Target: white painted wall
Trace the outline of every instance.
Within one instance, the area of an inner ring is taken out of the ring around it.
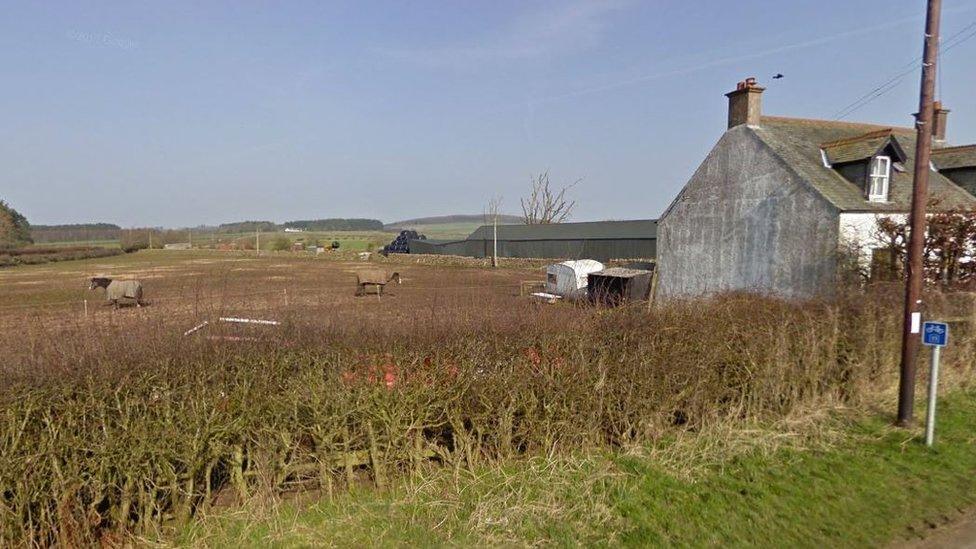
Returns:
[[[882,244],[875,236],[878,220],[885,217],[894,219],[899,222],[905,222],[908,214],[894,213],[879,214],[875,213],[840,213],[840,238],[849,242],[855,242],[868,247],[877,247]]]
[[[885,245],[876,236],[878,220],[882,218],[891,218],[903,224],[907,219],[907,214],[899,213],[841,213],[839,217],[839,235],[841,247],[846,247],[855,243],[860,251],[860,260],[866,264],[870,263],[871,255],[871,249]]]

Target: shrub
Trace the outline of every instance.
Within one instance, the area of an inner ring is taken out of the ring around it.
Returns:
[[[929,206],[934,211],[928,215],[923,248],[923,273],[927,284],[948,287],[973,287],[976,283],[976,211],[953,209],[947,210],[939,208],[939,201],[933,201]],[[875,238],[884,245],[883,250],[887,252],[878,256],[880,260],[872,268],[883,279],[895,279],[907,271],[909,222],[907,218],[882,217],[878,221]]]
[[[33,265],[53,262],[108,257],[121,254],[123,250],[119,248],[85,247],[43,248],[25,248],[14,250],[0,250],[0,267],[22,265]]]
[[[286,237],[282,236],[278,236],[271,241],[270,246],[271,251],[286,251],[290,249],[291,245],[291,241]]]

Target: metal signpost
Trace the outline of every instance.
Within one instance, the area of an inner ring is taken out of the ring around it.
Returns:
[[[923,343],[932,348],[926,423],[925,440],[926,446],[932,446],[934,441],[934,434],[937,392],[939,363],[941,348],[947,345],[949,330],[948,324],[940,322],[925,322],[922,331]]]

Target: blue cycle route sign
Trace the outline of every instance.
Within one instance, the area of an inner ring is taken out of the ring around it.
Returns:
[[[948,324],[940,322],[925,322],[922,331],[924,345],[943,347],[947,345],[949,330]]]

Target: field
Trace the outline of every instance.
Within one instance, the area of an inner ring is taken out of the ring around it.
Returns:
[[[471,297],[515,300],[521,280],[544,280],[541,269],[506,269],[491,271],[478,268],[448,268],[397,262],[373,255],[374,263],[359,261],[355,254],[329,252],[318,258],[310,254],[237,252],[144,250],[137,253],[101,259],[57,263],[33,268],[0,269],[0,322],[20,322],[24,316],[54,318],[62,322],[84,318],[86,303],[90,320],[131,317],[172,319],[183,316],[191,319],[207,310],[229,315],[247,312],[278,312],[283,306],[310,316],[325,310],[329,315],[393,312],[400,309],[411,310]],[[88,291],[88,278],[97,274],[141,280],[152,306],[142,309],[130,308],[114,311],[104,306],[103,295]],[[384,298],[361,299],[354,296],[356,270],[377,266],[400,272],[404,284],[389,287]]]
[[[356,232],[350,231],[309,231],[298,233],[289,233],[283,231],[260,233],[261,250],[270,250],[277,239],[286,239],[290,242],[302,241],[308,243],[318,243],[327,247],[334,241],[338,241],[341,249],[357,251],[378,250],[391,241],[395,237],[396,233],[373,231]],[[220,243],[243,242],[252,247],[255,241],[255,233],[216,233],[200,235],[194,239],[194,246],[213,247]]]
[[[289,243],[301,240],[306,243],[317,243],[328,246],[334,241],[339,241],[341,249],[356,251],[379,250],[394,239],[400,230],[389,229],[384,231],[310,231],[295,233],[281,231],[260,233],[260,243],[262,250],[271,250],[276,240],[287,239]],[[477,221],[439,222],[411,224],[408,226],[432,239],[459,240],[464,238],[484,223]],[[234,233],[194,232],[192,236],[194,246],[201,248],[213,248],[230,245],[245,246],[252,250],[256,242],[255,233]],[[76,246],[81,245],[105,247],[119,247],[121,240],[89,240],[91,241],[45,242],[43,246]],[[160,246],[164,239],[168,243],[187,242],[190,233],[184,231],[166,231],[165,235],[157,232],[154,237],[154,246]],[[139,238],[146,244],[148,237],[142,234],[123,231],[126,239]]]
[[[276,239],[286,239],[291,243],[300,240],[307,243],[318,243],[328,246],[334,241],[339,241],[341,249],[363,251],[381,248],[396,236],[396,232],[368,231],[310,231],[298,233],[290,233],[282,231],[260,233],[260,243],[262,250],[271,250]],[[231,245],[237,243],[245,245],[252,250],[256,242],[255,233],[196,233],[192,234],[194,248],[216,248],[220,245]],[[47,242],[37,245],[45,247],[70,247],[82,245],[112,248],[119,247],[123,241],[117,240],[94,240]],[[165,243],[187,242],[190,237],[188,232],[167,231]],[[143,244],[148,243],[148,236],[140,233],[131,233],[125,232],[127,241],[135,236],[140,237]],[[158,248],[164,243],[163,234],[155,234],[153,245]]]
[[[47,242],[36,244],[39,247],[66,247],[85,246],[109,248],[115,248],[120,246],[120,241],[118,240],[104,239],[106,240],[79,240],[73,241]]]
[[[430,239],[441,240],[463,240],[484,223],[478,222],[458,222],[456,223],[440,223],[427,225],[423,224],[410,225],[410,228],[417,231]]]
[[[735,294],[697,302],[605,308],[539,304],[518,296],[520,281],[544,279],[541,262],[510,262],[496,270],[449,258],[397,257],[359,261],[357,253],[313,254],[195,251],[140,251],[117,257],[0,270],[0,538],[0,545],[79,545],[148,542],[227,545],[314,544],[324,536],[349,543],[461,543],[515,545],[607,541],[688,543],[707,533],[716,544],[774,542],[813,505],[823,526],[802,530],[812,543],[879,542],[913,524],[904,514],[913,482],[887,484],[885,505],[852,521],[845,506],[825,505],[824,482],[846,491],[852,509],[869,509],[878,470],[868,467],[875,460],[897,460],[908,444],[912,455],[926,455],[913,433],[878,427],[879,410],[890,409],[897,369],[898,302],[889,292],[857,293],[830,303],[791,303]],[[972,384],[976,351],[970,297],[931,295],[930,309],[955,319],[953,352],[946,355],[944,388],[956,394]],[[114,310],[86,285],[94,273],[141,279],[150,305]],[[957,487],[975,470],[969,452],[945,452],[936,488],[941,509],[971,502]],[[370,266],[400,272],[403,283],[378,296],[354,297],[354,272]],[[969,396],[958,399],[952,448],[964,447],[971,418]],[[764,529],[754,528],[758,516],[734,494],[776,516]],[[274,321],[279,325],[237,325],[219,321],[224,316]],[[852,459],[869,460],[835,478]],[[701,514],[690,524],[680,517],[696,510]],[[876,454],[858,453],[861,444],[876,448]],[[369,522],[369,517],[390,516],[390,522]],[[336,520],[350,530],[331,531]]]
[[[469,215],[455,215],[407,220],[386,225],[386,229],[397,231],[401,228],[408,228],[418,231],[431,239],[458,240],[464,239],[480,226],[487,224],[485,216]],[[506,215],[500,215],[499,224],[519,224],[523,221],[520,216]]]

